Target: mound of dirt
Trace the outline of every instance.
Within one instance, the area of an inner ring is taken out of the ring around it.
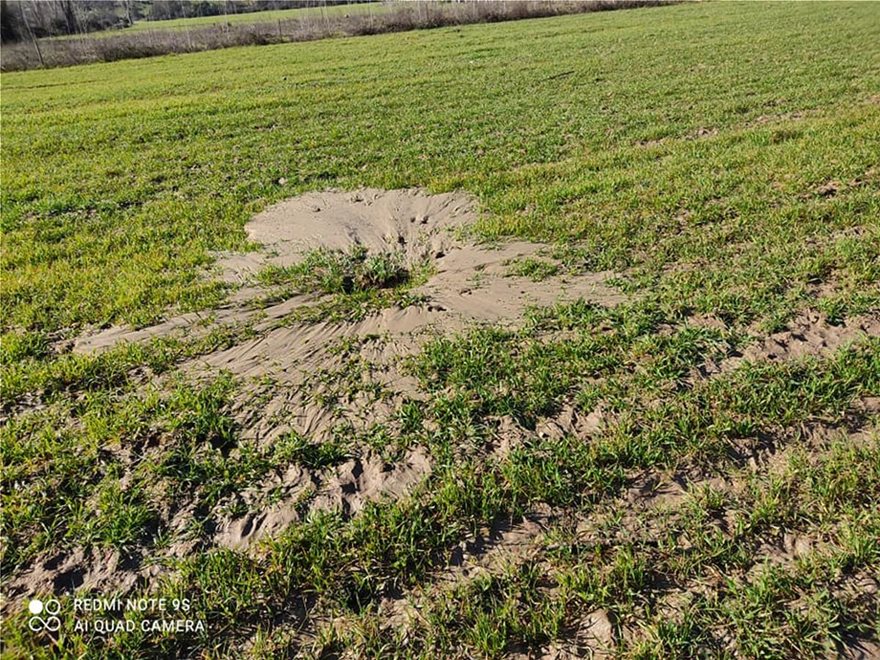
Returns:
[[[245,228],[250,240],[263,246],[262,252],[224,255],[218,260],[225,281],[242,282],[267,265],[288,266],[298,262],[307,251],[318,248],[347,251],[354,246],[361,246],[373,254],[395,250],[404,253],[409,263],[416,263],[431,256],[441,257],[451,243],[450,229],[468,225],[475,217],[473,199],[460,193],[429,194],[419,189],[386,191],[377,189],[363,189],[352,192],[331,191],[307,193],[272,206],[253,218]]]
[[[217,261],[227,282],[245,281],[260,269],[270,265],[282,267],[298,263],[309,250],[320,249],[348,252],[357,246],[370,253],[400,253],[410,268],[427,264],[434,274],[425,285],[414,291],[429,301],[421,309],[429,318],[432,312],[446,312],[468,319],[501,321],[518,317],[527,305],[551,304],[562,298],[586,297],[598,303],[615,304],[624,299],[619,292],[603,284],[609,273],[597,273],[574,278],[550,277],[540,282],[508,275],[509,265],[538,253],[546,246],[524,242],[510,242],[492,246],[473,245],[460,238],[477,217],[472,197],[459,193],[429,194],[420,189],[385,191],[373,188],[351,192],[308,193],[273,206],[256,216],[246,227],[249,238],[265,248],[259,253],[225,255]],[[395,318],[389,323],[379,321],[370,331],[394,330],[398,324],[405,333],[415,328],[403,318]]]

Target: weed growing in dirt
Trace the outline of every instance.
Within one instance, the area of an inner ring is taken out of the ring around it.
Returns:
[[[316,303],[302,306],[291,313],[288,320],[292,322],[352,321],[361,319],[371,312],[393,306],[403,308],[423,302],[424,298],[411,292],[413,288],[425,282],[431,271],[427,263],[407,265],[403,253],[389,252],[372,254],[362,246],[356,246],[348,251],[317,249],[308,251],[298,263],[288,267],[270,266],[258,272],[257,279],[262,285],[275,288],[271,300],[282,299],[294,293],[311,293],[323,296]]]
[[[510,275],[528,277],[534,281],[541,281],[559,273],[559,266],[551,261],[529,257],[510,263],[507,273]]]
[[[286,268],[270,267],[260,272],[258,280],[265,285],[291,285],[306,292],[330,294],[352,294],[378,289],[394,288],[409,281],[409,272],[404,264],[403,255],[396,253],[369,254],[366,248],[357,246],[348,252],[319,249],[309,251],[298,264]]]

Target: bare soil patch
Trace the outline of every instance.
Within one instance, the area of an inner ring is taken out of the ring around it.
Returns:
[[[839,324],[832,324],[825,315],[814,310],[808,310],[795,318],[785,330],[773,334],[748,347],[741,356],[733,357],[723,361],[720,366],[720,371],[728,371],[747,361],[781,361],[809,356],[816,356],[829,353],[866,336],[880,336],[880,318],[873,316],[861,316],[848,319]]]
[[[293,334],[308,334],[307,328],[321,328],[316,334],[339,337],[355,335],[406,334],[430,325],[442,330],[460,329],[472,321],[514,323],[527,307],[583,298],[599,304],[614,305],[626,299],[618,290],[604,283],[613,273],[603,272],[569,276],[557,273],[539,281],[509,273],[509,266],[518,260],[539,254],[546,246],[519,241],[479,246],[463,237],[477,217],[475,199],[464,193],[430,194],[421,189],[393,190],[364,189],[352,192],[331,191],[305,194],[266,209],[245,226],[249,238],[263,248],[256,252],[219,254],[217,263],[222,278],[229,283],[244,285],[227,306],[209,311],[178,316],[146,328],[111,327],[77,338],[72,349],[83,354],[105,349],[124,341],[138,341],[179,332],[189,335],[198,328],[259,318],[258,331],[291,314],[295,309],[315,302],[317,296],[304,293],[257,309],[254,303],[269,292],[253,283],[254,276],[266,267],[285,268],[300,262],[312,250],[348,251],[359,247],[371,254],[400,254],[408,268],[426,267],[432,275],[412,293],[423,302],[403,309],[393,308],[371,315],[361,323],[309,324],[287,328]]]

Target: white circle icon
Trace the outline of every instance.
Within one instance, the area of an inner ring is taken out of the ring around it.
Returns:
[[[38,599],[31,599],[28,604],[28,610],[32,615],[28,621],[28,626],[32,631],[37,632],[47,630],[51,632],[55,632],[59,630],[61,626],[61,620],[57,615],[60,613],[61,605],[59,601],[55,599],[50,599],[44,602]],[[47,615],[46,618],[39,616],[44,613]]]

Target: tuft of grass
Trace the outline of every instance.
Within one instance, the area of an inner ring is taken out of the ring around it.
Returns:
[[[339,464],[352,456],[349,449],[339,434],[335,434],[329,439],[323,442],[312,442],[294,432],[291,432],[282,437],[274,448],[275,457],[282,462],[297,462],[308,468],[318,469]]]
[[[527,277],[533,281],[538,282],[553,276],[557,275],[560,271],[559,265],[551,261],[532,257],[528,257],[513,261],[508,266],[507,275]]]
[[[408,283],[410,276],[402,254],[392,252],[372,254],[363,246],[356,246],[347,252],[320,248],[308,251],[301,262],[289,267],[269,267],[258,274],[259,281],[266,285],[289,285],[305,292],[328,294],[355,294],[375,290],[393,288]]]
[[[431,270],[427,264],[406,266],[403,254],[396,252],[370,254],[363,246],[357,246],[346,252],[336,250],[318,249],[309,251],[301,262],[289,267],[272,266],[260,272],[258,278],[262,284],[281,288],[282,296],[294,292],[306,292],[324,295],[317,302],[299,307],[289,315],[287,322],[326,322],[356,321],[377,310],[390,307],[402,308],[423,303],[424,297],[413,293],[411,289],[425,282]]]

